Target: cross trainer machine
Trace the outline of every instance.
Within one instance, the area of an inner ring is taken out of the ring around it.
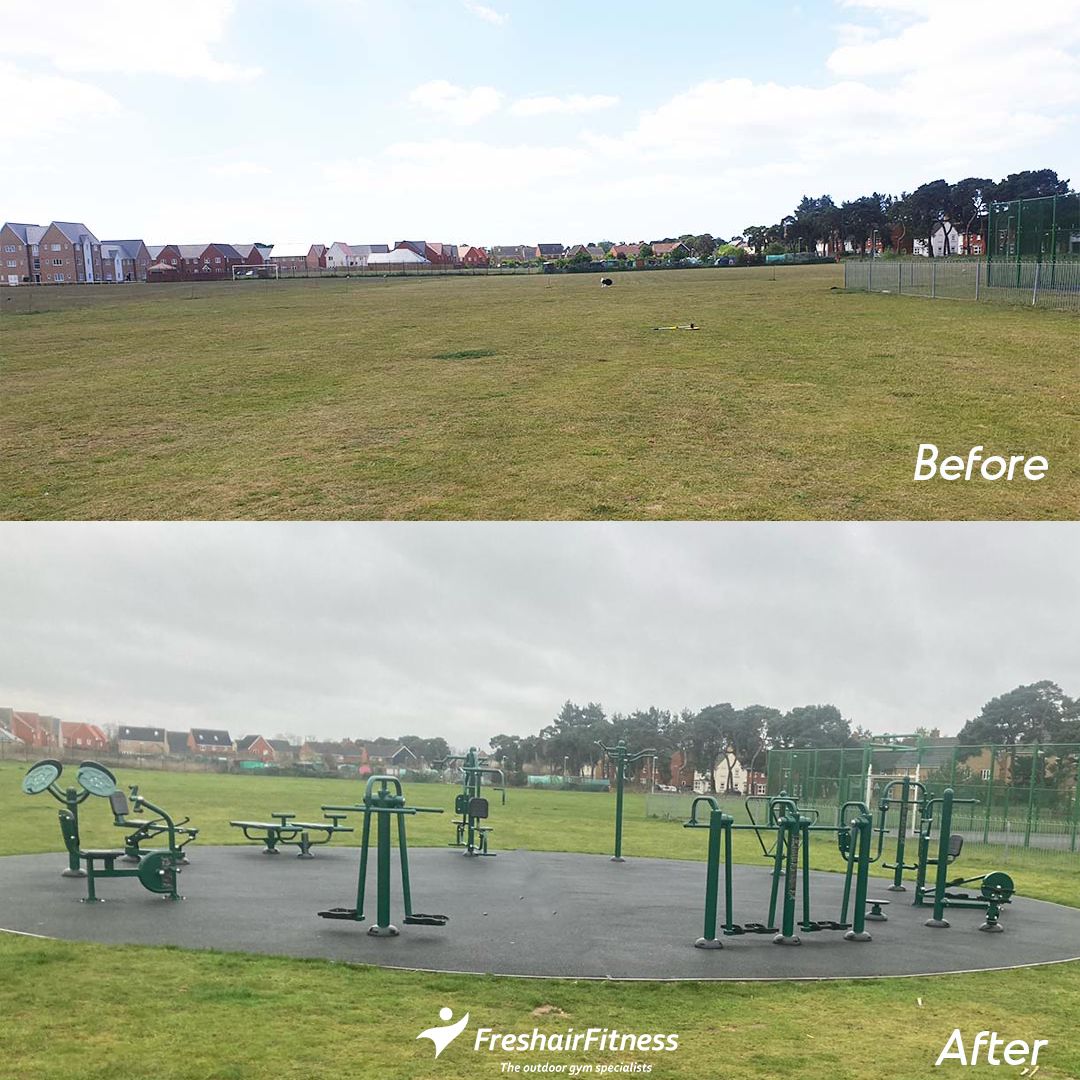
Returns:
[[[655,757],[657,751],[651,748],[631,753],[624,739],[620,739],[614,747],[610,747],[597,740],[595,744],[614,765],[616,774],[616,794],[614,852],[610,861],[620,863],[625,861],[622,855],[622,833],[624,785],[627,778],[627,768],[644,758]]]
[[[502,796],[502,805],[506,804],[506,788],[503,770],[491,765],[489,759],[480,755],[476,747],[471,747],[466,755],[453,755],[431,763],[434,768],[441,770],[460,763],[462,779],[462,790],[455,798],[454,812],[459,816],[455,823],[455,841],[447,846],[464,848],[463,854],[467,857],[489,856],[494,857],[496,853],[488,851],[489,835],[493,827],[482,824],[489,817],[489,801],[482,793],[483,777],[488,774],[495,780],[494,789],[500,791]]]
[[[855,801],[843,804],[839,826],[817,825],[815,811],[800,812],[796,800],[783,796],[770,799],[768,826],[775,830],[772,847],[765,846],[759,831],[766,825],[753,821],[748,825],[735,825],[733,817],[721,810],[716,798],[707,794],[693,799],[690,819],[683,827],[709,829],[704,931],[694,947],[717,950],[723,947],[717,932],[720,866],[724,870],[724,920],[720,928],[724,937],[752,933],[773,935],[773,943],[796,946],[802,944],[795,928],[807,933],[826,930],[844,931],[845,940],[856,942],[872,940],[865,926],[867,899],[870,864],[876,859],[871,853],[873,819],[864,804]],[[767,922],[737,924],[734,920],[732,873],[733,859],[733,831],[754,830],[774,865]],[[810,838],[813,832],[833,833],[845,863],[844,891],[838,921],[811,918]],[[781,923],[777,927],[775,919],[783,885]],[[709,807],[708,821],[698,819],[699,806]],[[796,906],[801,891],[802,918],[796,923]],[[852,882],[855,894],[852,907]]]
[[[397,841],[404,912],[403,924],[409,925],[445,926],[449,916],[414,913],[412,907],[405,823],[406,816],[422,813],[443,813],[442,808],[406,807],[401,782],[396,776],[374,775],[367,780],[362,804],[351,806],[327,806],[325,810],[363,813],[356,908],[333,908],[316,913],[322,918],[360,922],[365,920],[364,907],[366,878],[372,818],[376,817],[376,878],[377,908],[376,923],[368,928],[368,935],[379,937],[397,937],[400,932],[390,921],[391,831],[391,817],[397,816]]]

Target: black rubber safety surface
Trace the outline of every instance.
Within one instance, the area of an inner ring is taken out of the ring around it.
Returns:
[[[1019,897],[1003,911],[1004,934],[979,933],[980,910],[950,910],[948,930],[924,927],[930,911],[911,907],[911,893],[888,893],[885,880],[871,879],[870,897],[889,900],[886,923],[867,923],[872,942],[850,943],[837,931],[801,933],[801,947],[780,946],[762,934],[725,938],[723,950],[707,951],[692,947],[702,932],[704,862],[630,858],[618,865],[599,855],[509,851],[492,858],[466,858],[453,849],[412,849],[410,859],[414,910],[451,917],[445,928],[403,925],[395,851],[392,919],[401,936],[379,939],[365,933],[375,914],[374,862],[370,861],[366,923],[319,919],[317,910],[354,905],[358,859],[355,848],[321,848],[315,858],[301,860],[289,851],[270,857],[254,847],[193,847],[180,881],[185,900],[176,904],[145,891],[134,879],[101,880],[97,890],[106,903],[82,904],[86,881],[61,877],[65,859],[58,854],[0,858],[0,929],[65,939],[203,948],[328,959],[410,969],[523,976],[613,979],[813,979],[912,975],[1003,968],[1080,958],[1080,910]],[[735,922],[764,922],[768,912],[769,867],[735,867]],[[813,873],[813,918],[839,919],[841,874]]]

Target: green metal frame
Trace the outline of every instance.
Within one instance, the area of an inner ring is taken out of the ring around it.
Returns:
[[[657,750],[650,748],[631,753],[624,739],[620,739],[614,747],[610,747],[597,740],[595,744],[615,766],[616,776],[616,798],[614,832],[614,852],[610,860],[617,863],[626,861],[622,856],[622,842],[624,786],[627,775],[627,767],[645,758],[656,756]]]
[[[445,926],[449,916],[414,913],[412,906],[405,822],[405,817],[421,813],[444,813],[441,808],[408,807],[405,803],[403,790],[399,778],[387,775],[375,775],[368,778],[362,803],[358,805],[324,806],[324,810],[346,814],[356,812],[363,813],[356,904],[354,908],[334,908],[318,912],[319,917],[359,922],[365,921],[364,907],[372,818],[376,818],[376,921],[368,930],[369,935],[379,937],[396,937],[401,932],[391,922],[390,884],[391,872],[391,817],[397,818],[397,839],[405,925]]]
[[[326,813],[327,807],[322,807],[327,822],[299,822],[294,820],[297,815],[293,812],[271,812],[270,817],[278,820],[271,822],[265,822],[236,820],[230,821],[230,826],[241,829],[245,838],[251,841],[264,844],[263,854],[279,855],[278,845],[289,845],[298,847],[298,858],[314,858],[313,847],[329,844],[337,833],[355,831],[349,826],[343,826],[339,823],[346,817],[346,813]],[[322,834],[322,839],[312,838],[312,833]]]
[[[483,795],[483,780],[487,775],[499,782],[490,786],[501,793],[503,806],[506,802],[506,784],[503,769],[491,765],[489,759],[481,755],[476,747],[471,747],[466,755],[454,755],[432,762],[432,767],[441,770],[457,764],[461,767],[462,789],[455,801],[455,813],[459,815],[455,823],[455,840],[448,846],[462,848],[466,857],[494,857],[496,853],[489,851],[489,835],[493,827],[482,824],[486,817],[487,801]],[[476,812],[480,804],[472,801],[479,800],[484,804],[482,813]]]
[[[878,857],[872,854],[873,820],[865,805],[856,801],[844,805],[842,819],[848,823],[835,827],[816,824],[816,815],[801,812],[795,799],[782,795],[770,800],[768,822],[735,826],[733,817],[723,811],[715,797],[706,794],[695,798],[685,827],[709,829],[703,935],[694,944],[703,949],[723,948],[718,931],[720,870],[724,871],[724,920],[719,929],[725,937],[751,933],[772,934],[775,944],[801,945],[796,929],[806,932],[842,930],[846,940],[858,943],[872,940],[865,926],[867,905],[883,903],[867,899],[869,867]],[[776,832],[773,846],[761,845],[774,863],[767,921],[737,924],[734,919],[732,876],[734,830],[752,830],[759,834],[765,826]],[[812,918],[809,846],[812,833],[832,833],[845,860],[845,882],[839,920],[821,920]],[[709,806],[708,822],[698,819],[699,806]],[[782,909],[780,926],[775,923],[778,906]],[[801,919],[795,918],[801,894]]]

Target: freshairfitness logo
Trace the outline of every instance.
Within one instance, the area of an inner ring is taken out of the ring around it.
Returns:
[[[502,1032],[486,1027],[478,1027],[472,1046],[473,1052],[586,1053],[605,1052],[647,1054],[672,1052],[679,1049],[679,1035],[674,1033],[635,1033],[595,1027],[579,1031],[571,1027],[561,1031],[543,1032],[534,1027],[531,1031]],[[436,1058],[465,1031],[470,1019],[470,1012],[452,1024],[453,1010],[444,1006],[438,1014],[444,1025],[431,1027],[418,1034],[417,1039],[427,1039],[434,1045]],[[634,1062],[584,1067],[591,1073],[630,1072],[644,1073],[652,1070],[651,1064]],[[502,1072],[531,1071],[530,1066],[511,1065],[504,1062]],[[542,1071],[582,1071],[583,1067],[558,1065]]]

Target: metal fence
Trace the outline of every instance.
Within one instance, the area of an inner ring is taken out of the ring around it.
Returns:
[[[841,805],[849,799],[867,801],[873,809],[886,783],[908,776],[936,794],[951,786],[959,799],[975,800],[955,807],[952,830],[963,835],[968,843],[1010,853],[1018,861],[1068,859],[1072,864],[1080,863],[1080,744],[1037,744],[960,746],[928,743],[919,745],[769,751],[767,769],[769,795],[776,795],[782,790],[817,808],[823,822],[834,824]]]
[[[1080,312],[1080,258],[1059,259],[1051,263],[1032,260],[989,262],[979,259],[956,257],[952,258],[854,259],[844,261],[844,285],[847,290],[883,293],[938,299],[956,299],[1020,304],[1066,311]]]

